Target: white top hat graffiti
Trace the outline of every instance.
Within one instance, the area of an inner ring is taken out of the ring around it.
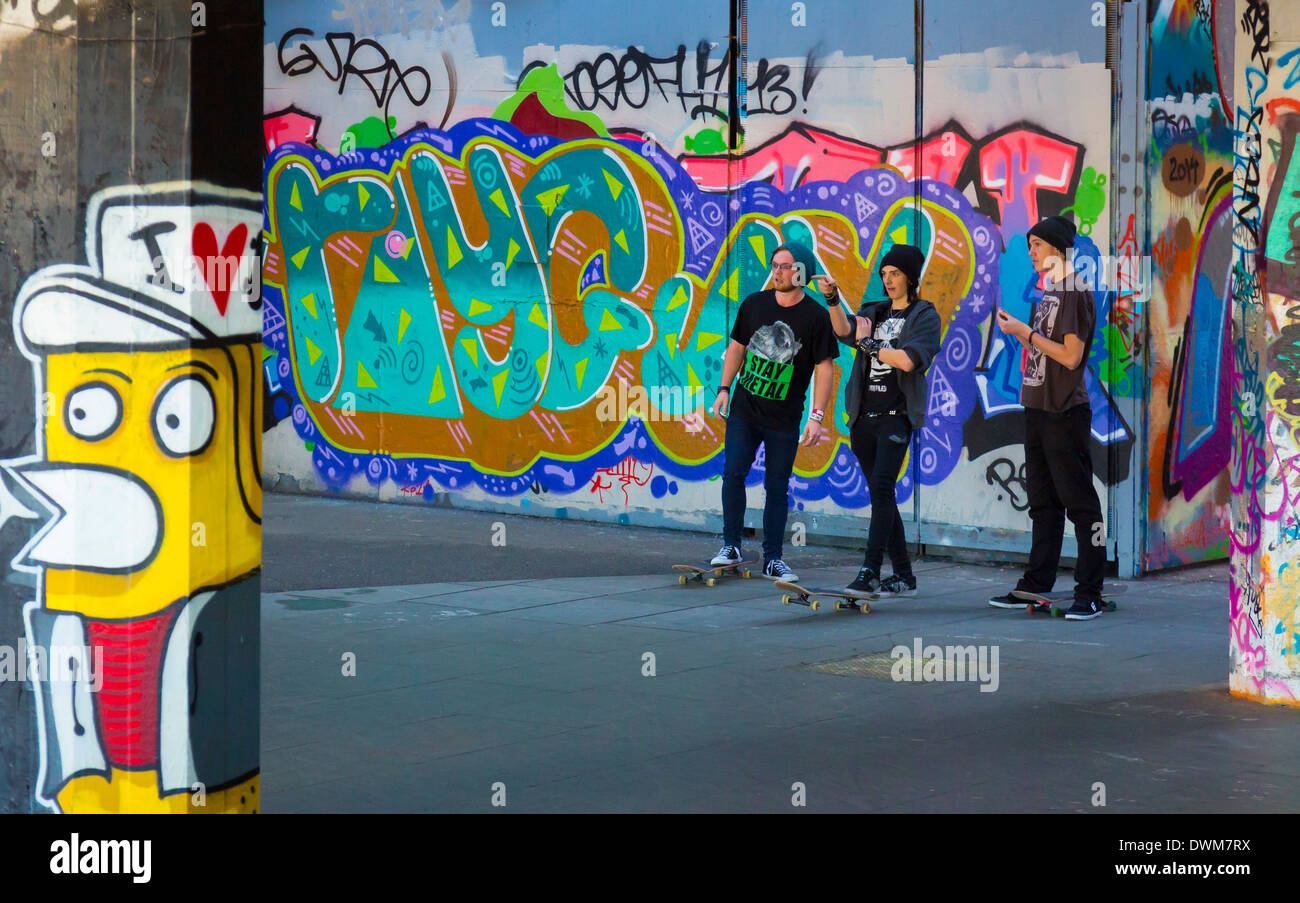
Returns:
[[[15,304],[15,332],[20,346],[30,356],[63,351],[158,346],[180,346],[194,343],[260,340],[262,330],[259,253],[262,207],[259,193],[220,188],[202,183],[176,182],[108,189],[92,196],[87,210],[86,247],[88,266],[62,265],[46,267],[28,277]]]

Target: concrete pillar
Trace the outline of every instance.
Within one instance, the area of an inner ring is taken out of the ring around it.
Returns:
[[[25,424],[21,441],[6,441],[0,469],[0,543],[6,587],[2,625],[23,642],[8,663],[32,691],[17,701],[6,691],[3,714],[19,745],[6,767],[5,808],[86,811],[236,812],[258,810],[258,685],[261,528],[260,92],[261,3],[255,0],[58,3],[58,22],[20,22],[50,16],[51,4],[20,0],[0,12],[18,30],[44,24],[57,37],[18,39],[57,53],[63,79],[13,80],[0,36],[6,88],[36,99],[18,107],[27,132],[55,132],[57,177],[41,171],[44,160],[27,153],[17,159],[44,190],[6,193],[15,221],[59,222],[58,239],[27,242],[1,286],[15,344],[0,359],[19,390],[3,400],[5,422]],[[7,689],[15,680],[0,652],[0,674]]]
[[[1235,115],[1233,321],[1235,369],[1235,410],[1231,466],[1232,514],[1230,614],[1231,693],[1267,703],[1300,702],[1300,159],[1295,152],[1300,116],[1300,7],[1281,0],[1237,0],[1234,97]]]

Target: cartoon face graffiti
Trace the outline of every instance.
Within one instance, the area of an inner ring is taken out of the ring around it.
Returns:
[[[88,663],[70,662],[71,682],[32,669],[42,756],[37,801],[59,811],[245,811],[257,809],[257,607],[260,558],[260,312],[255,237],[260,224],[260,197],[194,185],[170,184],[143,189],[110,190],[93,197],[88,209],[87,266],[50,266],[27,279],[15,306],[15,330],[22,350],[35,364],[40,416],[38,455],[7,466],[51,515],[14,563],[40,574],[40,596],[24,609],[29,648],[86,648],[103,669],[88,688]]]
[[[50,355],[46,364],[46,389],[59,404],[45,427],[46,459],[21,469],[22,476],[59,508],[61,515],[27,553],[30,560],[45,567],[46,605],[102,618],[133,618],[156,612],[199,587],[222,584],[234,575],[254,570],[260,561],[260,497],[254,444],[260,398],[248,390],[257,374],[252,343],[221,347],[143,352],[93,352]],[[195,480],[197,470],[208,478]]]

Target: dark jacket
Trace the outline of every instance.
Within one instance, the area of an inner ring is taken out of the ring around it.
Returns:
[[[909,353],[915,365],[913,371],[898,371],[899,387],[906,401],[909,420],[914,431],[923,427],[927,403],[928,387],[925,374],[940,348],[942,323],[938,312],[932,303],[919,298],[907,311],[899,341],[901,349]],[[868,355],[858,352],[855,357],[845,396],[846,413],[851,427],[860,412],[863,382],[866,378]],[[889,298],[882,301],[863,302],[857,315],[871,320],[881,305],[890,305]],[[855,332],[851,330],[848,338],[836,336],[843,344],[856,347]]]

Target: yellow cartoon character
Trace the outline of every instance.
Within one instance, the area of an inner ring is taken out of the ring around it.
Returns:
[[[258,810],[258,693],[260,554],[261,317],[257,251],[261,222],[260,196],[197,184],[172,183],[100,192],[87,208],[87,266],[53,266],[29,277],[15,304],[15,329],[21,349],[34,363],[40,424],[37,455],[9,467],[52,515],[14,563],[39,573],[38,596],[24,611],[41,749],[36,801],[57,811],[254,811]]]

